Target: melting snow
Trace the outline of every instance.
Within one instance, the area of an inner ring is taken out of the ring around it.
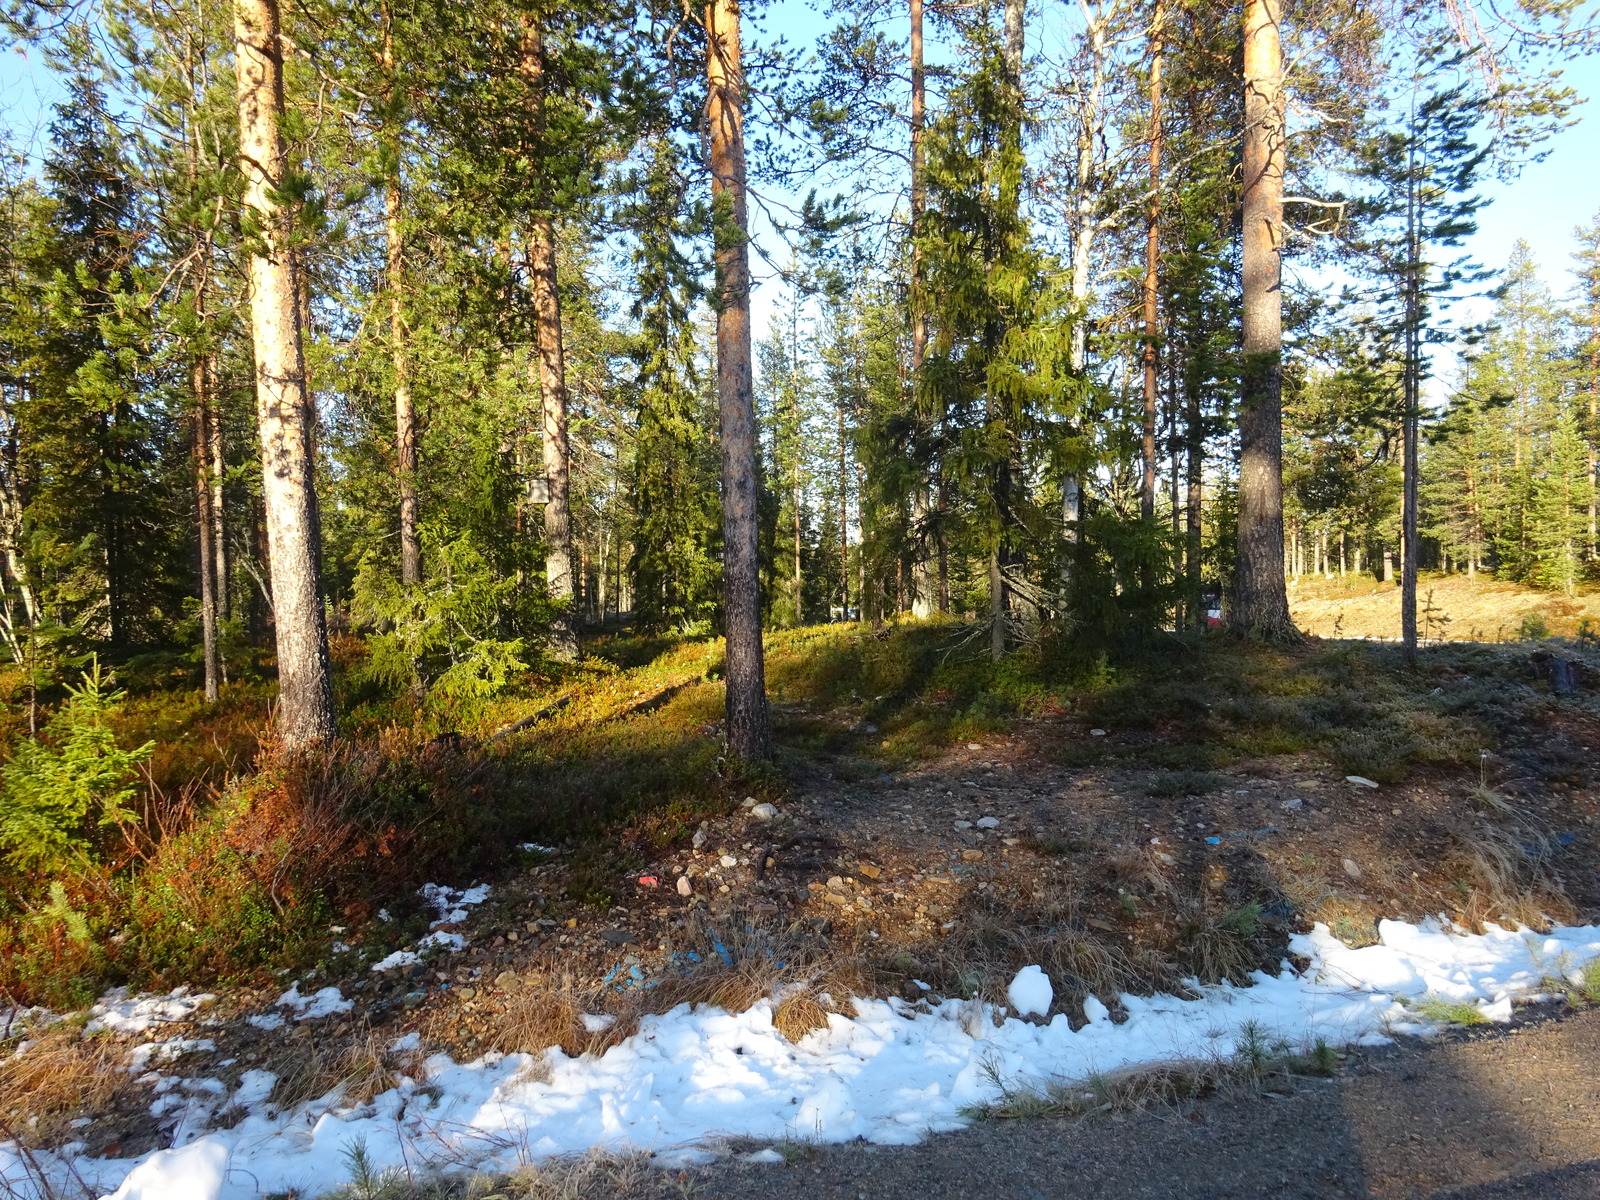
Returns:
[[[465,890],[452,889],[446,886],[431,883],[423,885],[419,893],[436,911],[436,924],[456,923],[466,920],[468,908],[481,903],[488,897],[490,890],[489,885],[478,885]]]
[[[1118,1025],[1098,999],[1084,1005],[1088,1023],[1075,1032],[1060,1014],[1043,1026],[1008,1018],[974,1001],[946,1000],[926,1008],[895,999],[856,1001],[857,1017],[830,1016],[829,1025],[793,1045],[776,1032],[765,1000],[741,1014],[685,1006],[641,1020],[638,1032],[599,1057],[570,1058],[556,1048],[537,1056],[492,1054],[462,1065],[441,1054],[413,1065],[396,1087],[363,1105],[343,1103],[336,1094],[280,1112],[267,1103],[274,1079],[268,1071],[248,1071],[232,1096],[215,1095],[215,1080],[160,1081],[158,1099],[182,1112],[174,1148],[134,1161],[36,1153],[33,1160],[58,1184],[78,1175],[96,1192],[127,1200],[245,1200],[272,1193],[316,1194],[348,1180],[348,1150],[361,1142],[375,1168],[492,1170],[559,1153],[634,1147],[656,1149],[668,1162],[692,1159],[707,1135],[741,1134],[757,1138],[908,1143],[964,1125],[963,1108],[995,1099],[997,1086],[1068,1080],[1149,1061],[1230,1056],[1250,1025],[1252,1032],[1293,1046],[1383,1042],[1397,1032],[1428,1033],[1436,1029],[1403,1002],[1428,994],[1474,1004],[1491,1020],[1509,1017],[1511,998],[1536,994],[1550,973],[1574,971],[1600,953],[1600,927],[1558,929],[1549,935],[1491,928],[1482,936],[1464,935],[1432,921],[1418,926],[1385,921],[1377,945],[1352,951],[1322,927],[1292,939],[1291,950],[1311,960],[1305,973],[1256,974],[1254,986],[1209,988],[1197,999],[1123,996],[1127,1020]],[[14,1147],[0,1145],[0,1190],[31,1200],[41,1195]],[[235,1105],[247,1114],[231,1128],[202,1133],[202,1114]],[[1045,981],[1024,970],[1016,981],[1032,990]],[[308,1011],[334,988],[300,998]]]
[[[1012,1008],[1021,1016],[1037,1015],[1042,1016],[1047,1014],[1053,1000],[1054,992],[1051,981],[1038,965],[1029,965],[1019,971],[1008,988],[1007,997]]]
[[[216,998],[214,994],[206,993],[190,995],[187,987],[180,987],[165,996],[146,994],[130,996],[127,988],[111,988],[90,1011],[91,1019],[85,1027],[90,1033],[106,1029],[119,1033],[140,1033],[157,1024],[188,1020],[198,1008]]]
[[[296,1014],[295,1019],[301,1021],[321,1018],[338,1013],[347,1012],[353,1007],[353,1001],[343,997],[339,989],[333,986],[325,987],[309,996],[300,995],[299,984],[295,983],[275,1001],[277,1006],[288,1008]]]

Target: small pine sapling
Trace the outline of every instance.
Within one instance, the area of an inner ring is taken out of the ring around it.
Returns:
[[[119,747],[108,721],[125,696],[121,690],[108,690],[109,680],[95,662],[78,687],[68,687],[68,698],[46,727],[44,740],[27,739],[20,744],[0,775],[0,851],[17,868],[56,870],[73,858],[90,852],[92,829],[135,822],[138,818],[127,806],[135,791],[133,782],[138,766],[152,755],[154,741],[127,751]]]

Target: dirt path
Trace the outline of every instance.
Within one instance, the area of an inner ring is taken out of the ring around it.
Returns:
[[[809,1151],[780,1166],[734,1162],[708,1169],[693,1179],[693,1194],[708,1199],[760,1196],[765,1200],[926,1200],[937,1197],[984,1197],[1002,1200],[1264,1197],[1327,1200],[1344,1197],[1577,1200],[1600,1198],[1600,1009],[1569,1016],[1457,1036],[1443,1042],[1354,1052],[1336,1079],[1302,1081],[1295,1095],[1212,1100],[1187,1108],[1067,1121],[1045,1119],[988,1123],[911,1148],[853,1146]]]

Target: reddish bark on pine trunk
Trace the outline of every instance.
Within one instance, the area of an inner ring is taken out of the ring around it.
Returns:
[[[743,82],[738,0],[710,0],[705,9],[708,55],[707,119],[715,243],[717,330],[717,370],[723,479],[724,559],[723,563],[727,737],[731,754],[746,760],[770,759],[771,744],[765,687],[758,569],[756,427],[754,411],[749,301],[750,287],[747,235],[746,174],[743,134]]]

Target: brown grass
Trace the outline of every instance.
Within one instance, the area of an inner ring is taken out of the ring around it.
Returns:
[[[345,1103],[362,1104],[397,1085],[406,1065],[405,1057],[388,1051],[386,1038],[376,1033],[368,1033],[348,1042],[333,1040],[319,1043],[315,1037],[290,1039],[290,1044],[267,1066],[279,1076],[269,1097],[273,1104],[285,1108],[323,1097],[335,1092]]]
[[[325,1200],[654,1200],[691,1195],[685,1176],[659,1169],[646,1153],[622,1155],[594,1155],[550,1160],[509,1175],[425,1180],[411,1180],[396,1172],[376,1179],[354,1182],[328,1195]]]
[[[79,1028],[62,1026],[46,1031],[0,1061],[0,1120],[30,1147],[47,1147],[65,1139],[72,1119],[101,1114],[123,1099],[131,1100],[132,1078],[123,1066],[121,1050],[108,1038],[81,1036]]]
[[[1550,835],[1524,814],[1514,814],[1504,824],[1483,820],[1470,824],[1457,824],[1450,830],[1455,846],[1443,864],[1460,896],[1461,923],[1480,933],[1486,922],[1502,923],[1508,919],[1542,931],[1552,923],[1576,923],[1581,917],[1549,862],[1556,847]]]
[[[1445,576],[1425,573],[1418,583],[1419,606],[1431,592],[1440,616],[1450,618],[1442,633],[1448,641],[1518,641],[1523,621],[1537,615],[1551,635],[1573,636],[1584,619],[1600,625],[1600,592],[1568,598],[1480,575],[1475,581],[1460,575]],[[1398,638],[1400,631],[1400,601],[1398,585],[1377,583],[1370,575],[1350,575],[1343,580],[1324,580],[1305,575],[1289,589],[1291,614],[1301,629],[1316,636]]]
[[[817,993],[809,989],[802,989],[787,996],[778,1005],[773,1016],[774,1027],[789,1041],[797,1043],[810,1033],[828,1026],[829,1013],[819,1000]]]
[[[1332,1074],[1338,1054],[1324,1041],[1305,1051],[1268,1040],[1257,1026],[1246,1024],[1237,1051],[1230,1057],[1180,1059],[1139,1065],[1067,1081],[1053,1081],[1042,1085],[1008,1086],[996,1076],[991,1077],[1002,1093],[1000,1101],[972,1112],[973,1116],[1007,1118],[1042,1117],[1084,1117],[1094,1114],[1163,1107],[1174,1108],[1216,1094],[1255,1094],[1292,1091],[1294,1076]]]

